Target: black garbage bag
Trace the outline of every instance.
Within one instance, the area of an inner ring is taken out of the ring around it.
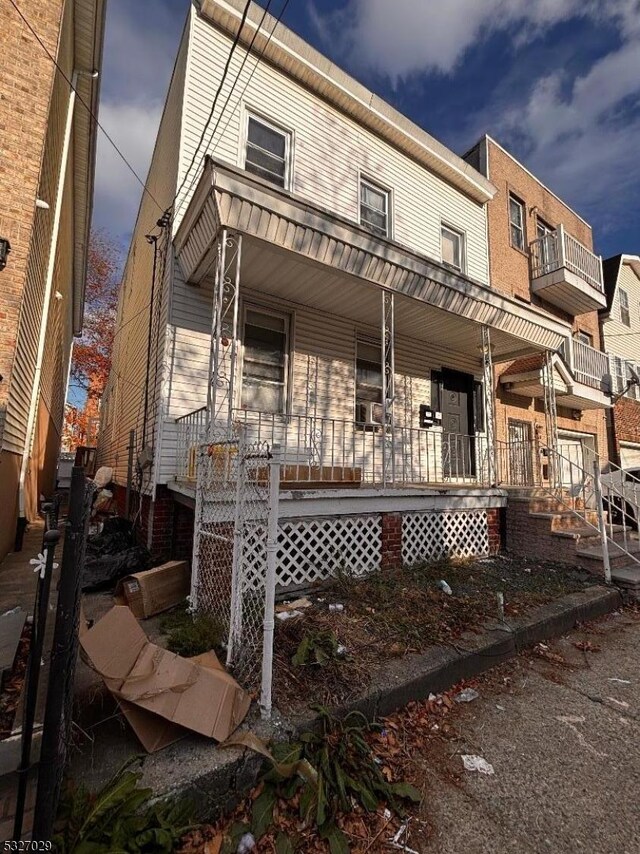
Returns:
[[[150,567],[151,555],[146,548],[137,544],[131,522],[125,518],[113,517],[105,520],[102,532],[89,537],[87,541],[85,563],[81,581],[82,591],[87,592],[102,589],[114,588],[119,579],[129,574],[142,571]]]

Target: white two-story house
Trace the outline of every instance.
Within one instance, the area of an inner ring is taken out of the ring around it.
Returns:
[[[301,583],[322,574],[327,553],[340,554],[349,565],[362,569],[446,552],[485,553],[498,547],[500,509],[507,499],[501,488],[495,423],[494,366],[562,349],[572,337],[571,323],[491,285],[487,239],[487,204],[496,192],[490,180],[253,4],[243,25],[241,0],[203,0],[190,4],[123,279],[112,373],[104,399],[99,461],[114,467],[119,499],[124,501],[131,436],[141,468],[131,479],[140,496],[136,519],[155,553],[190,554],[197,486],[196,448],[217,419],[278,448],[282,459],[280,503],[281,584]]]

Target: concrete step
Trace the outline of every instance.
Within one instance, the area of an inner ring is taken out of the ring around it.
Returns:
[[[612,581],[632,600],[636,602],[640,601],[640,564],[634,563],[612,569]]]
[[[580,528],[585,528],[585,522],[598,526],[598,516],[596,511],[592,510],[583,510],[575,512],[571,510],[565,510],[563,511],[539,512],[530,512],[530,516],[537,518],[545,518],[550,520],[550,526],[552,531]]]
[[[552,531],[553,536],[576,539],[578,541],[582,541],[586,539],[593,538],[599,541],[600,535],[598,529],[588,525],[583,525],[570,528],[562,528]],[[607,529],[608,534],[613,533],[613,539],[623,545],[623,527],[619,525],[608,526]]]
[[[579,497],[563,496],[558,498],[548,495],[532,498],[529,503],[529,509],[531,513],[558,513],[571,512],[571,510],[582,510],[585,505],[583,499]]]
[[[627,551],[614,542],[609,542],[608,547],[610,564],[612,570],[629,565],[629,554],[636,556],[640,559],[640,544],[637,540],[629,542]],[[581,546],[577,544],[576,554],[582,560],[595,563],[602,563],[603,559],[603,550],[600,544]]]

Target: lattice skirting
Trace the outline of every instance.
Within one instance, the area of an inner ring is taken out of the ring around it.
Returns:
[[[484,556],[489,554],[489,540],[488,519],[486,510],[408,513],[403,515],[402,528],[402,555],[403,563],[408,564],[449,556],[461,557]]]
[[[284,520],[279,525],[279,540],[277,585],[284,587],[313,583],[334,574],[341,568],[351,574],[362,575],[380,567],[382,523],[380,514]]]

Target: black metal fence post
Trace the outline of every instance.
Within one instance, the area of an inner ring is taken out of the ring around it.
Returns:
[[[32,838],[36,840],[47,840],[52,838],[64,769],[72,715],[75,668],[77,655],[80,602],[80,581],[84,560],[94,486],[86,479],[83,467],[73,467],[72,472],[68,517],[61,566],[55,626],[42,738]]]
[[[18,786],[13,836],[14,841],[21,840],[29,772],[31,767],[31,752],[44,640],[51,583],[54,566],[55,549],[60,537],[59,530],[53,529],[45,532],[43,545],[45,562],[38,578],[35,613],[29,654],[25,698],[25,705],[21,739],[21,761],[18,771]]]

